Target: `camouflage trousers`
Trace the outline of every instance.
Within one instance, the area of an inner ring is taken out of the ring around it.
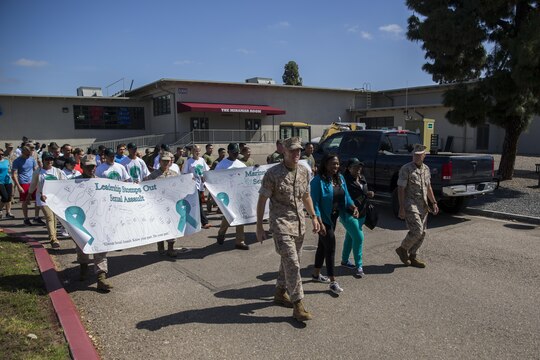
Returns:
[[[300,270],[300,258],[304,235],[296,236],[285,235],[274,232],[273,235],[276,251],[281,257],[277,280],[276,287],[286,289],[293,303],[304,298],[304,295]]]
[[[425,238],[426,232],[428,211],[425,209],[419,208],[420,212],[414,211],[406,211],[406,215],[405,219],[406,225],[409,231],[404,239],[400,246],[407,250],[410,255],[416,255]]]
[[[103,253],[99,253],[93,254],[94,270],[96,274],[103,273],[108,273],[107,252]],[[91,262],[89,254],[85,254],[77,245],[76,247],[77,257],[77,261],[81,264],[88,264]]]
[[[245,238],[244,225],[237,225],[239,226],[235,226],[236,234],[236,239],[235,244],[240,244],[244,242]],[[225,236],[226,233],[230,225],[226,219],[223,215],[218,235],[221,236]]]

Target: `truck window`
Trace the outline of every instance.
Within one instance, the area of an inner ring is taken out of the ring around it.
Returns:
[[[339,134],[329,139],[321,144],[321,149],[323,153],[326,153],[337,152],[343,139],[344,134]]]
[[[388,140],[388,136],[382,136],[380,145],[379,150],[379,151],[384,152],[393,152],[392,147],[392,145],[389,139]]]
[[[392,133],[387,136],[392,148],[392,153],[410,153],[412,150],[415,143],[421,143],[420,138],[418,134],[410,133]]]
[[[367,154],[373,153],[376,149],[378,145],[378,138],[371,136],[358,136],[351,133],[347,136],[345,136],[342,142],[340,150],[340,154],[346,155],[346,157],[356,157],[360,159],[364,159]]]

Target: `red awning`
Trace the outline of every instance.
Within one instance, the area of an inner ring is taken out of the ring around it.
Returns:
[[[179,113],[186,112],[214,112],[236,114],[234,113],[245,114],[279,115],[283,115],[287,112],[281,109],[263,105],[232,104],[206,103],[182,102],[178,102],[177,107]]]

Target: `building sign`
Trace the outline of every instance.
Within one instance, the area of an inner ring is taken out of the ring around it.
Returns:
[[[221,108],[221,112],[224,113],[254,113],[261,114],[262,112],[262,110],[258,109],[247,109],[229,108]]]
[[[178,94],[183,95],[187,94],[188,93],[188,89],[186,88],[178,88],[177,91],[178,89]]]

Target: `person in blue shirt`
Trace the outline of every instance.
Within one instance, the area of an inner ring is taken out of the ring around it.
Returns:
[[[32,225],[28,216],[28,202],[26,202],[27,197],[30,196],[35,200],[35,192],[31,193],[29,192],[32,179],[33,173],[39,167],[36,161],[32,156],[32,149],[27,146],[23,146],[21,156],[14,160],[12,166],[12,177],[14,185],[18,189],[24,217],[24,224],[28,226]],[[35,211],[34,223],[41,225],[45,225],[45,223],[39,216],[39,207],[36,206]]]
[[[11,167],[10,162],[8,158],[4,157],[4,150],[0,149],[0,208],[0,218],[2,218],[2,211],[5,206],[6,212],[5,219],[14,219],[14,217],[11,213],[11,201],[13,186],[11,178]]]
[[[116,152],[114,160],[115,162],[121,164],[122,160],[123,160],[127,157],[125,154],[126,148],[126,144],[119,144],[116,149]]]
[[[326,283],[330,283],[329,288],[334,294],[338,295],[344,291],[335,279],[334,272],[335,254],[336,244],[335,231],[336,223],[338,218],[345,219],[351,216],[358,218],[358,210],[349,194],[344,177],[339,172],[340,165],[338,156],[335,154],[327,154],[322,158],[318,172],[311,182],[311,194],[316,214],[324,226],[322,231],[319,234],[318,246],[315,257],[314,271],[312,276],[315,281]],[[328,278],[319,273],[325,260]]]

